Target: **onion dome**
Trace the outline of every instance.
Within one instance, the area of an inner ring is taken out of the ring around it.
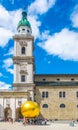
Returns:
[[[27,13],[25,9],[23,9],[22,14],[22,18],[19,22],[17,28],[17,29],[21,26],[26,26],[30,28],[31,28],[30,22],[27,20]]]

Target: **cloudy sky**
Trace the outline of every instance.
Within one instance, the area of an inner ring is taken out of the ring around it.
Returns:
[[[33,34],[35,38],[34,44],[35,48],[34,53],[36,69],[36,73],[39,74],[78,74],[78,0],[0,0],[0,89],[10,88],[12,83],[13,83],[13,60],[12,62],[13,52],[14,43],[11,37],[17,33],[17,25],[19,21],[21,18],[21,12],[24,6],[26,6],[27,11],[28,15],[28,20],[30,21],[32,29]]]

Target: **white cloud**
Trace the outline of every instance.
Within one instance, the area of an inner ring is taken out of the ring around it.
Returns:
[[[3,61],[4,63],[3,67],[7,70],[6,71],[11,73],[12,75],[13,73],[13,69],[11,68],[13,64],[12,58],[9,58]]]
[[[8,55],[13,55],[14,53],[14,47],[11,47],[9,50]]]
[[[21,10],[11,11],[7,11],[1,4],[0,6],[0,45],[1,47],[5,47],[8,42],[16,32],[18,22],[21,16]]]
[[[15,54],[14,53],[14,47],[11,47],[7,53],[8,54],[4,54],[4,56],[7,56]]]
[[[50,36],[49,35],[50,31],[49,30],[45,30],[44,33],[43,31],[40,37],[40,39],[45,40],[47,40]]]
[[[69,29],[64,28],[63,30],[62,28],[62,31],[58,33],[55,33],[52,37],[50,34],[49,38],[45,41],[45,44],[43,40],[41,43],[38,44],[38,45],[45,50],[46,50],[46,51],[48,54],[60,57],[62,59],[67,60],[71,60],[78,61],[78,33],[73,31],[67,30]]]
[[[7,84],[4,82],[0,81],[0,89],[7,89],[12,85]]]
[[[6,25],[8,25],[10,18],[9,12],[1,5],[0,6],[0,26],[5,27],[6,27]],[[5,18],[5,16],[6,16],[6,17]],[[8,27],[9,26],[7,26],[7,27]]]
[[[31,23],[32,29],[32,33],[35,38],[41,37],[40,36],[40,32],[39,28],[41,24],[41,22],[37,20],[37,17],[33,16],[29,16],[28,18],[30,22],[31,20],[32,25]]]
[[[32,34],[33,34],[35,38],[39,38],[40,36],[40,32],[39,28],[41,25],[41,20],[40,22],[38,14],[42,14],[41,15],[45,13],[51,8],[52,8],[56,1],[57,0],[36,0],[32,3],[31,4],[28,8],[28,13],[29,17],[28,18],[30,22],[31,20],[32,25],[31,23],[32,27]]]
[[[3,47],[5,46],[12,37],[13,33],[9,30],[5,28],[0,27],[0,46]]]
[[[10,68],[6,68],[8,69],[6,70],[12,74],[14,74],[14,70]]]
[[[10,30],[12,30],[12,32],[17,33],[17,27],[18,23],[22,16],[21,17],[21,12],[22,10],[20,8],[19,10],[11,11],[9,11],[10,18],[9,21],[10,22],[9,25]]]
[[[5,47],[8,42],[12,37],[16,32],[17,34],[17,27],[18,23],[21,18],[21,9],[13,11],[9,11],[5,9],[1,4],[0,6],[0,45],[1,47]],[[28,8],[28,12],[29,16],[28,18],[30,22],[31,20],[31,25],[33,34],[35,38],[39,38],[40,36],[40,32],[39,28],[41,25],[41,21],[39,19],[38,14],[42,14],[47,12],[51,7],[52,9],[52,7],[55,3],[56,0],[35,0]],[[14,0],[11,0],[12,3],[14,3]]]
[[[1,47],[5,47],[8,42],[12,37],[16,32],[17,34],[17,27],[18,23],[21,18],[21,9],[14,11],[9,11],[5,9],[1,4],[0,6],[0,45]],[[32,32],[35,38],[41,37],[40,36],[40,32],[39,27],[41,26],[41,22],[38,20],[38,16],[36,15],[34,15],[32,16],[31,12],[28,18],[30,22],[31,20]],[[29,14],[29,9],[28,12]]]
[[[32,14],[33,15],[46,13],[50,8],[53,8],[51,7],[55,4],[56,0],[36,0],[29,6],[28,11],[29,9],[29,14]]]
[[[78,5],[77,5],[74,10],[70,17],[70,18],[72,22],[73,26],[78,28]]]
[[[20,10],[10,11],[6,10],[1,4],[0,7],[0,27],[7,28],[5,29],[9,30],[13,32],[16,32],[18,22],[21,16],[21,10],[19,9]],[[6,17],[5,18],[5,16],[6,16]]]
[[[13,63],[12,58],[7,58],[9,59],[4,60],[4,66],[7,67],[11,67]]]

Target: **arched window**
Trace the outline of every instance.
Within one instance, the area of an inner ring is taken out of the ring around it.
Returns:
[[[43,104],[42,108],[43,107],[44,108],[48,108],[48,105],[47,104]]]
[[[31,31],[27,30],[28,33]]]
[[[12,109],[10,107],[6,107],[4,110],[4,116],[5,118],[9,118],[10,117],[11,119],[12,115]]]
[[[41,80],[46,81],[46,79],[44,78]]]
[[[57,77],[57,81],[60,81],[59,77],[58,79]]]
[[[25,47],[22,47],[21,52],[23,54],[27,53],[26,52],[26,51]]]
[[[74,81],[74,78],[71,78],[72,81]]]
[[[26,76],[25,75],[21,75],[21,82],[25,82],[26,80]]]
[[[22,30],[23,31],[25,31],[24,27]]]
[[[65,108],[65,104],[60,104],[60,108]]]

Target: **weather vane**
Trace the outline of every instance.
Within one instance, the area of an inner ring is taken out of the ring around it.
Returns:
[[[24,9],[26,9],[26,4],[27,6],[26,0],[24,0]]]

